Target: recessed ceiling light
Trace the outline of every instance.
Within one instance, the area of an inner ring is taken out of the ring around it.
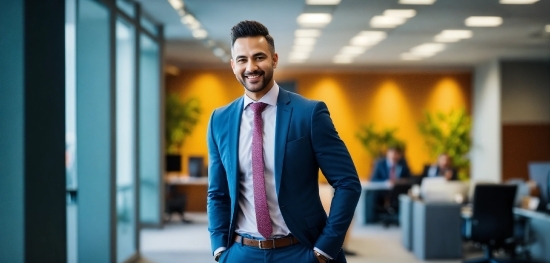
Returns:
[[[414,17],[416,15],[416,11],[413,9],[387,9],[389,10],[385,10],[383,14],[385,16],[397,17],[408,18]]]
[[[405,23],[406,19],[401,17],[381,16],[374,16],[370,21],[370,26],[374,28],[393,28],[404,23]]]
[[[331,22],[332,18],[332,14],[322,13],[306,13],[299,15],[297,19],[298,24],[299,24],[304,27],[322,27],[326,25]]]
[[[341,54],[354,55],[358,55],[364,53],[364,51],[367,49],[363,47],[353,46],[346,46],[342,48],[340,52]]]
[[[473,34],[471,30],[443,30],[442,32],[434,37],[434,41],[439,42],[456,42],[462,39],[472,38]]]
[[[540,0],[500,0],[500,4],[532,4],[539,1]]]
[[[439,43],[426,43],[418,46],[414,47],[411,49],[411,53],[421,56],[432,56],[436,53],[441,51],[445,49],[445,44]]]
[[[366,47],[367,46],[371,46],[376,44],[380,42],[379,41],[378,39],[369,38],[368,36],[363,36],[359,35],[354,37],[350,40],[350,44],[354,46],[362,46]]]
[[[469,16],[465,21],[465,25],[471,27],[496,27],[501,25],[503,21],[504,20],[500,17],[496,16]]]
[[[222,48],[218,47],[215,47],[213,51],[214,55],[219,56],[217,57],[222,57],[226,55],[224,50]]]
[[[311,5],[337,5],[339,4],[341,0],[306,0],[306,4]]]
[[[295,45],[300,46],[310,46],[315,45],[316,41],[316,39],[314,38],[296,38],[294,42]]]
[[[400,55],[401,60],[410,60],[410,61],[414,60],[419,61],[417,60],[421,60],[424,58],[422,57],[414,54],[408,53],[404,53]]]
[[[400,0],[399,3],[399,4],[403,4],[420,5],[429,5],[433,4],[436,0]]]
[[[175,10],[177,10],[182,9],[184,5],[182,1],[180,0],[168,0],[168,1]]]
[[[208,34],[206,30],[202,29],[196,29],[192,31],[192,35],[197,39],[202,39],[206,38]]]
[[[318,37],[321,35],[321,31],[317,29],[297,29],[295,32],[295,37]]]
[[[550,24],[549,24],[545,26],[545,31],[548,33],[550,33]]]
[[[444,30],[439,34],[446,37],[450,37],[454,38],[463,39],[471,38],[473,36],[473,32],[470,30]]]
[[[350,44],[356,46],[367,46],[374,45],[386,38],[387,35],[386,32],[380,31],[362,31],[356,36],[351,39]]]
[[[293,46],[292,51],[299,52],[311,52],[313,50],[314,46],[312,45],[308,46]]]

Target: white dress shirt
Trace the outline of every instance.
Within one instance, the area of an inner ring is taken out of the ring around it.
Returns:
[[[239,209],[237,217],[236,233],[241,234],[246,234],[260,238],[262,237],[257,228],[254,200],[253,178],[252,167],[252,140],[254,113],[249,104],[256,102],[244,94],[243,113],[241,119],[239,142],[239,166],[240,170],[239,185],[240,183]],[[269,92],[264,95],[258,102],[269,104],[262,113],[263,125],[263,139],[264,161],[265,166],[264,173],[267,201],[273,229],[272,233],[272,237],[287,236],[290,232],[280,212],[276,191],[274,171],[275,153],[275,130],[277,110],[277,100],[279,92],[279,86],[275,83]]]

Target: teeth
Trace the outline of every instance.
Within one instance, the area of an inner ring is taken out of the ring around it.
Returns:
[[[249,79],[254,79],[259,77],[259,75],[250,75],[246,77]]]

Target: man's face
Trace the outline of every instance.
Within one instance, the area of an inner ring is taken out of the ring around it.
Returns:
[[[438,161],[439,167],[446,168],[451,166],[451,160],[449,156],[445,154],[439,156]]]
[[[275,53],[272,54],[266,39],[262,36],[258,36],[254,37],[250,37],[238,38],[233,45],[232,52],[233,57],[231,61],[231,66],[236,77],[246,89],[248,94],[253,94],[259,98],[260,98],[270,90],[265,88],[273,86],[273,72],[277,65],[278,59],[278,55]]]
[[[402,156],[400,152],[394,149],[389,149],[387,152],[387,159],[389,159],[393,165],[399,162]]]

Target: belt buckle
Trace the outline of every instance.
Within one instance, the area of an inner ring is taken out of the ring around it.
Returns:
[[[267,248],[262,246],[262,240],[257,241],[260,243],[258,245],[259,249],[271,249],[275,248],[275,239],[271,239],[272,243],[273,243],[272,248]],[[267,241],[269,240],[264,240]]]

